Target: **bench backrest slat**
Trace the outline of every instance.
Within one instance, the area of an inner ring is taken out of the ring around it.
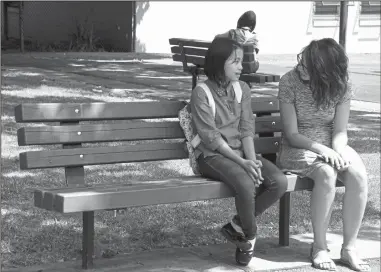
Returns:
[[[183,50],[184,50],[183,53],[187,55],[189,55],[205,57],[207,52],[207,49],[199,48],[188,47],[184,47]],[[171,46],[171,52],[175,54],[181,54],[181,48],[177,46],[173,46],[172,48]]]
[[[183,44],[183,46],[195,47],[208,48],[210,48],[209,47],[211,43],[210,41],[199,40],[191,39],[176,38],[173,38],[169,39],[169,44],[172,45],[178,45]]]
[[[65,177],[66,185],[69,186],[76,186],[79,184],[85,184],[85,174],[84,167],[82,166],[77,166],[75,167],[65,167]],[[63,149],[81,148],[83,144],[79,143],[74,143],[76,144],[68,143],[64,143],[63,145]],[[79,125],[79,122],[75,121],[77,122],[60,122],[61,126],[65,126],[66,127],[71,128],[74,126]]]
[[[153,144],[123,145],[91,148],[79,148],[55,150],[26,152],[20,153],[20,169],[26,169],[49,168],[56,167],[75,167],[87,165],[94,165],[118,163],[139,162],[163,160],[184,159],[189,157],[184,143],[156,143]],[[261,137],[254,140],[255,146],[257,154],[266,153],[277,153],[280,139],[277,137]]]
[[[27,103],[16,106],[15,111],[16,122],[53,122],[76,121],[90,121],[113,120],[149,119],[162,118],[177,118],[179,110],[185,106],[184,102],[180,101],[165,101],[161,102],[153,102],[99,103],[49,103],[35,104]],[[277,98],[259,97],[252,100],[252,108],[254,113],[263,112],[271,113],[279,111],[279,104]]]
[[[18,142],[19,146],[32,145],[59,144],[88,143],[100,142],[119,141],[151,140],[166,139],[174,139],[185,138],[183,131],[180,126],[179,122],[143,122],[133,122],[113,124],[86,124],[71,126],[50,126],[28,127],[21,128],[17,131],[18,137]],[[256,133],[273,132],[277,132],[281,131],[280,116],[265,116],[255,118],[255,125]]]
[[[173,53],[172,57],[174,61],[178,61],[180,62],[192,64],[200,67],[204,67],[205,62],[205,58],[207,51],[211,44],[211,41],[202,41],[186,39],[175,38],[169,40],[171,46],[171,52]],[[253,51],[254,51],[254,44],[243,44],[244,55],[243,62],[244,65],[252,62],[254,59]]]
[[[32,104],[24,104],[16,106],[15,111],[15,117],[17,122],[48,122],[75,121],[98,120],[114,120],[127,119],[150,118],[168,118],[177,116],[179,110],[184,107],[184,103],[179,101],[166,101],[161,102],[109,103],[54,103]]]
[[[199,66],[201,66],[203,67],[205,63],[205,57],[198,56],[194,56],[190,55],[192,56],[186,56],[186,62],[189,63]],[[174,62],[175,61],[183,62],[184,61],[184,57],[182,55],[178,54],[173,54],[172,58],[173,58]]]

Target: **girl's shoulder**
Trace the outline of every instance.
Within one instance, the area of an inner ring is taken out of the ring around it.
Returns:
[[[241,87],[243,93],[244,92],[251,92],[250,88],[248,84],[249,83],[247,83],[243,81],[239,80],[239,83]]]
[[[207,80],[199,82],[197,84],[193,90],[192,91],[192,96],[196,96],[200,98],[201,99],[207,99],[206,89],[209,89],[209,91],[212,95],[213,93],[214,87],[210,80],[208,78]]]
[[[291,70],[290,70],[283,75],[280,79],[279,84],[284,85],[294,85],[298,83],[300,81],[296,73],[294,68]]]

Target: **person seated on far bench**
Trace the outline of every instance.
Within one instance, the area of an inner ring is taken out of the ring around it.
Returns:
[[[227,37],[234,40],[243,45],[248,44],[253,45],[253,51],[245,52],[245,55],[252,55],[251,61],[247,61],[245,56],[243,62],[243,68],[242,73],[245,74],[255,73],[259,67],[259,62],[257,58],[257,55],[259,51],[258,41],[258,37],[254,30],[256,26],[256,14],[252,11],[247,11],[242,14],[238,20],[236,29],[232,29],[225,33],[217,35],[216,37]]]

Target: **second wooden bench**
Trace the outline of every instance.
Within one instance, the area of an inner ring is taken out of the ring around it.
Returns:
[[[207,41],[189,39],[175,38],[168,39],[171,46],[172,57],[174,61],[182,62],[184,71],[190,73],[192,76],[192,89],[196,86],[197,82],[198,76],[204,74],[204,68],[205,58],[207,51],[211,44],[211,42]],[[240,80],[247,82],[250,87],[250,83],[256,83],[279,82],[280,78],[280,75],[261,73],[252,73],[250,74],[241,74]],[[252,52],[253,50],[252,45],[243,45],[244,52]],[[253,56],[250,54],[244,54],[244,62],[252,61],[249,59],[245,59]]]

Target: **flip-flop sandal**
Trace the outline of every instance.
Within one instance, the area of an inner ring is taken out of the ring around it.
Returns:
[[[355,266],[353,263],[348,260],[343,259],[339,259],[338,262],[355,271],[365,272],[369,272],[371,271],[370,266],[369,264],[362,261],[363,262],[358,263],[359,266],[365,265],[369,267],[367,269],[363,269],[356,267]]]
[[[343,253],[342,255],[343,248],[341,251],[341,256],[338,262],[355,271],[366,272],[370,272],[371,270],[370,266],[369,264],[365,262],[360,259],[359,258],[359,263],[357,263],[357,268],[354,263],[348,260],[342,258]],[[363,269],[359,268],[362,266],[367,266],[368,268]],[[348,251],[352,251],[350,250],[345,250]]]
[[[312,266],[316,269],[330,271],[336,271],[337,269],[335,264],[333,261],[328,255],[327,251],[323,250],[321,250],[317,252],[314,254],[313,246],[312,248],[311,246],[310,257],[312,264]],[[327,263],[334,264],[334,267],[326,268],[322,267],[321,265],[325,263]],[[315,261],[319,259],[320,259],[324,261],[317,262]],[[326,260],[325,262],[324,260],[325,258]]]

